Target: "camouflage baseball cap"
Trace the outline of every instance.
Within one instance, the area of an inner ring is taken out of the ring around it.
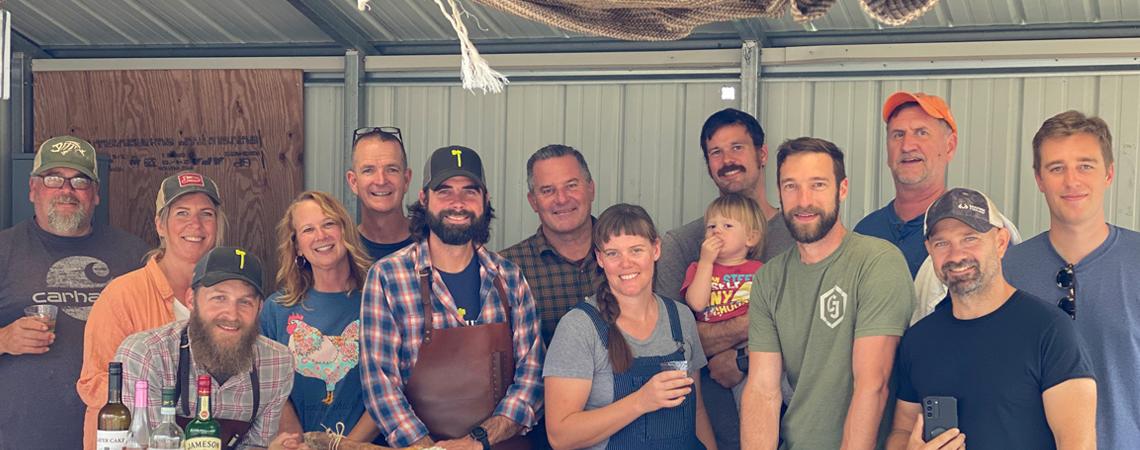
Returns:
[[[91,143],[78,137],[65,135],[51,138],[41,144],[34,158],[33,167],[31,175],[40,175],[50,169],[63,167],[76,170],[95,181],[99,182],[95,149]]]

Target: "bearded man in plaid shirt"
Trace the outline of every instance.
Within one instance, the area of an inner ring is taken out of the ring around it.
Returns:
[[[527,449],[530,444],[519,434],[535,425],[542,403],[541,368],[544,350],[539,335],[539,322],[531,292],[517,265],[484,248],[493,216],[479,155],[473,149],[457,146],[438,148],[427,161],[419,201],[409,206],[411,233],[417,242],[378,261],[370,270],[363,289],[361,354],[362,376],[367,408],[392,447],[433,446],[455,449]]]

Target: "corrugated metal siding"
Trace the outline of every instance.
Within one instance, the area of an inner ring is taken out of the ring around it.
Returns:
[[[1071,108],[1106,119],[1113,133],[1116,177],[1106,197],[1107,221],[1133,229],[1140,229],[1137,149],[1140,145],[1140,75],[1095,76],[1015,77],[917,80],[819,81],[771,80],[762,81],[761,116],[774,162],[776,147],[786,139],[807,135],[833,140],[845,153],[850,184],[849,196],[843,208],[842,220],[851,227],[864,215],[886,204],[894,195],[893,183],[885,161],[885,127],[881,119],[881,101],[896,90],[927,91],[947,98],[959,126],[959,146],[948,173],[949,186],[966,186],[984,191],[1017,224],[1026,238],[1049,228],[1048,209],[1034,182],[1031,139],[1044,119]],[[768,179],[772,201],[776,201],[773,163]]]
[[[491,248],[499,249],[531,235],[539,224],[526,199],[526,161],[532,153],[546,144],[563,143],[583,151],[597,185],[594,214],[619,201],[641,204],[652,214],[661,230],[668,230],[700,215],[717,191],[707,175],[698,139],[701,124],[710,113],[726,107],[737,107],[738,101],[720,101],[721,83],[673,83],[647,84],[574,84],[510,85],[502,95],[475,95],[455,86],[371,86],[366,89],[369,124],[401,127],[413,173],[412,188],[404,203],[412,202],[422,183],[422,167],[431,150],[455,143],[476,149],[483,159],[497,219],[493,223]],[[306,86],[306,188],[331,191],[345,181],[333,168],[335,150],[347,151],[347,145],[339,135],[342,108],[340,87]]]
[[[344,125],[343,87],[335,85],[307,85],[304,89],[305,150],[304,157],[304,184],[306,190],[319,190],[338,195],[345,193],[347,189],[343,173],[339,169],[341,156],[347,153],[348,143],[343,129]]]
[[[240,0],[151,1],[141,0],[113,1],[67,0],[11,0],[4,3],[4,7],[12,12],[16,29],[41,46],[72,45],[214,44],[243,43],[305,42],[333,42],[297,10],[280,0]]]
[[[283,0],[107,1],[85,0],[7,0],[3,6],[13,12],[15,29],[42,46],[76,45],[213,44],[241,43],[332,42],[314,24]],[[1140,3],[1133,0],[1087,0],[1076,2],[1069,0],[960,0],[941,2],[931,11],[907,26],[911,28],[1032,24],[1095,23],[1140,20]],[[356,10],[356,0],[327,0],[373,40],[387,42],[456,40],[455,33],[432,1],[421,0],[373,0],[371,10],[362,13]],[[464,2],[466,27],[473,39],[521,39],[574,37],[579,35],[471,2]],[[824,17],[807,24],[795,23],[788,14],[778,19],[753,19],[748,26],[771,33],[786,31],[821,30],[876,30],[882,26],[869,18],[853,0],[837,2]],[[736,34],[732,23],[724,22],[697,28],[696,34]]]

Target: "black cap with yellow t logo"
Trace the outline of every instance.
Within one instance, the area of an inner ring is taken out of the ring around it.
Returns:
[[[223,281],[232,280],[242,280],[252,285],[259,295],[264,298],[262,279],[262,266],[260,260],[250,251],[236,247],[217,247],[201,258],[195,266],[191,287],[196,288],[200,286],[212,286]]]
[[[424,172],[425,176],[424,183],[424,188],[435,190],[443,181],[456,176],[466,176],[477,182],[486,191],[483,167],[479,155],[472,149],[460,146],[448,146],[437,149],[433,152],[425,165]]]

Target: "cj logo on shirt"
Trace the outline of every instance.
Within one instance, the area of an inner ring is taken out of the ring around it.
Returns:
[[[819,308],[821,320],[832,329],[842,322],[846,315],[848,295],[837,285],[827,291],[819,297]]]
[[[109,267],[104,261],[88,256],[70,256],[61,259],[52,264],[47,273],[45,282],[46,290],[32,293],[32,301],[36,304],[52,304],[58,306],[62,312],[77,320],[86,321],[91,308],[99,296],[101,291],[111,279]]]

